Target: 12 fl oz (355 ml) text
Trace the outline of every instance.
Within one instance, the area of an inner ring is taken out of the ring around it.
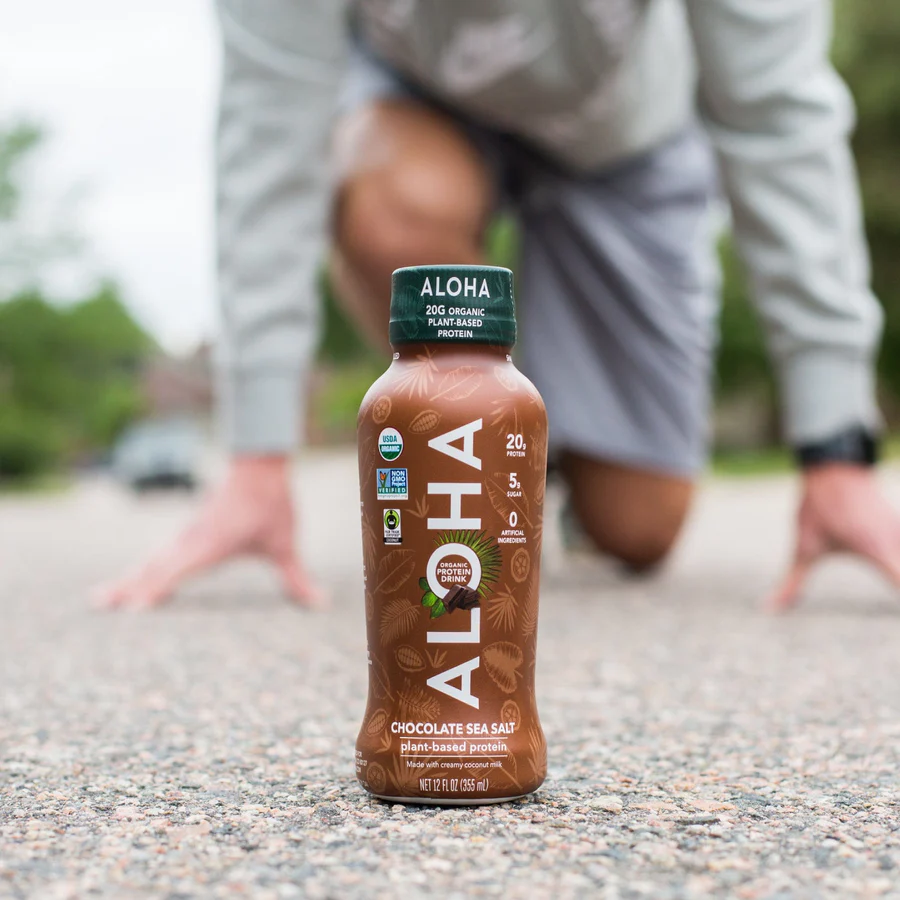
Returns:
[[[419,779],[420,790],[424,792],[479,792],[487,790],[489,786],[488,780],[467,778],[424,777]]]

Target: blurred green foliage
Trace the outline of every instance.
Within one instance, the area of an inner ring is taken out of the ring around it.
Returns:
[[[320,274],[320,288],[322,303],[319,346],[316,359],[321,363],[343,366],[351,366],[359,364],[372,364],[378,360],[379,356],[364,340],[355,327],[341,309],[325,268]]]
[[[154,344],[128,314],[113,284],[106,284],[82,301],[63,305],[52,303],[36,288],[22,290],[0,303],[0,480],[27,479],[66,462],[90,457],[105,450],[125,427],[139,414],[142,404],[139,377],[140,365]],[[0,131],[0,220],[9,234],[15,231],[21,200],[20,171],[30,153],[39,145],[39,132],[28,125]]]
[[[0,130],[0,221],[12,221],[21,207],[21,188],[18,177],[22,166],[30,154],[41,142],[41,132],[34,124],[22,122]]]
[[[835,62],[850,86],[857,104],[858,122],[854,139],[854,149],[860,174],[866,217],[866,227],[872,255],[874,287],[886,310],[885,334],[879,368],[882,382],[895,402],[900,398],[900,3],[881,0],[841,0],[837,10],[834,51]]]
[[[755,310],[748,298],[743,270],[729,235],[725,235],[720,242],[719,253],[722,277],[721,302],[719,321],[719,340],[716,364],[714,389],[717,403],[722,406],[737,398],[752,397],[754,404],[761,407],[759,419],[768,422],[765,434],[758,437],[765,441],[775,438],[777,431],[777,390],[774,376],[765,347],[763,331]]]
[[[140,414],[143,402],[138,379],[140,365],[154,344],[126,312],[114,288],[108,285],[82,302],[63,306],[53,305],[37,293],[26,293],[0,304],[0,479],[31,477],[64,461],[88,458],[107,449],[124,428]]]

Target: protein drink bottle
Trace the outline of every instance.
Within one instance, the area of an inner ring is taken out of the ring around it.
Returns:
[[[546,744],[536,709],[534,679],[543,507],[546,476],[547,417],[537,389],[515,368],[510,355],[516,335],[512,271],[488,266],[423,266],[399,269],[393,273],[390,331],[394,362],[367,392],[358,417],[359,460],[369,672],[368,704],[356,748],[357,775],[366,791],[388,800],[442,804],[476,804],[509,800],[537,790],[546,775]]]

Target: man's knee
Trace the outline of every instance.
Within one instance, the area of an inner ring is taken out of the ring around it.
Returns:
[[[335,219],[335,242],[340,253],[354,264],[367,270],[396,268],[400,260],[419,257],[418,249],[439,219],[439,210],[430,209],[430,201],[420,202],[420,198],[407,196],[402,183],[403,174],[380,170],[351,178],[344,182],[340,189]]]
[[[591,528],[590,524],[585,526],[589,536],[599,551],[616,559],[634,573],[648,573],[663,563],[673,549],[680,532],[680,524],[664,523],[651,520],[643,523],[632,523],[627,529]]]
[[[564,461],[564,471],[569,482],[574,508],[583,529],[599,551],[617,559],[634,571],[645,572],[662,563],[675,545],[689,509],[694,489],[691,480],[600,461],[570,454]]]
[[[398,265],[440,261],[428,257],[435,252],[445,257],[455,246],[476,245],[486,221],[489,197],[488,182],[480,159],[455,128],[427,110],[380,105],[353,115],[359,118],[343,123],[338,134],[339,182],[335,213],[335,240],[339,251],[348,261],[369,271],[389,271]]]

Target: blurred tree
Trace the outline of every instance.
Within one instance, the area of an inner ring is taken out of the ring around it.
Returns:
[[[42,136],[40,129],[30,123],[19,123],[6,127],[0,127],[0,221],[10,222],[19,209],[21,201],[21,191],[18,178],[22,164],[33,150],[39,145]]]
[[[63,438],[53,421],[40,413],[23,407],[8,404],[0,399],[0,485],[5,481],[29,479],[55,467],[58,463],[62,454]]]
[[[381,357],[368,346],[352,323],[344,313],[337,300],[326,270],[323,269],[320,278],[320,293],[322,305],[321,329],[317,356],[319,361],[339,365],[362,363],[374,364]]]
[[[8,299],[0,295],[0,397],[0,479],[29,477],[62,462],[104,450],[141,411],[142,400],[139,382],[141,364],[153,347],[153,342],[128,314],[114,285],[107,283],[81,302],[63,305],[50,303],[36,286],[20,290]],[[0,289],[4,286],[3,272],[15,283],[28,271],[35,285],[39,279],[40,263],[60,249],[54,235],[19,227],[24,198],[22,173],[30,154],[40,145],[40,132],[30,125],[0,128]],[[17,238],[27,232],[27,241]]]
[[[872,254],[874,287],[886,310],[885,337],[880,362],[882,382],[895,402],[900,398],[900,240],[900,46],[900,4],[881,0],[841,0],[837,11],[834,54],[836,64],[849,83],[857,104],[858,120],[854,144],[864,199],[867,231]]]
[[[140,366],[154,344],[132,319],[109,284],[81,303],[67,306],[55,306],[36,293],[24,294],[0,304],[0,477],[30,476],[52,465],[104,450],[141,411]]]
[[[39,204],[33,202],[32,192],[27,190],[27,174],[43,141],[43,133],[36,125],[25,122],[8,125],[0,124],[0,298],[6,297],[41,283],[51,264],[71,256],[78,248],[79,242],[64,224],[69,216],[68,204],[59,202]]]

